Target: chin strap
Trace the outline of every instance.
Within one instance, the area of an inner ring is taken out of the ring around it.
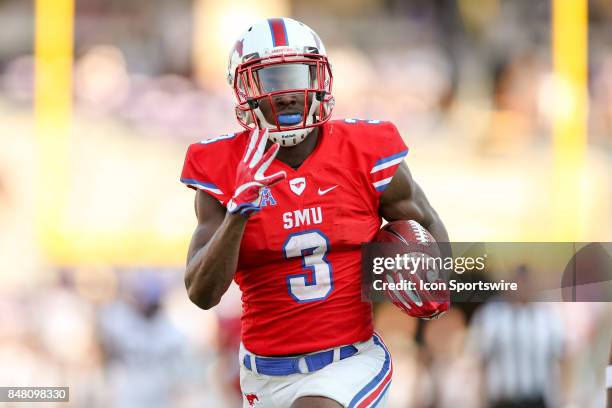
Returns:
[[[269,132],[269,138],[272,142],[279,143],[281,147],[294,146],[302,142],[313,129],[314,128],[306,128],[304,129],[297,129],[285,131]],[[320,102],[317,98],[313,98],[311,106],[307,115],[306,125],[310,125],[314,122],[313,118],[316,111],[320,107]],[[253,110],[260,123],[261,128],[267,128],[271,130],[276,128],[276,126],[269,123],[265,118],[259,107],[253,109]]]

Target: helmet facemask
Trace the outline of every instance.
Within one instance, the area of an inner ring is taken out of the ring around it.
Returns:
[[[332,80],[331,69],[326,57],[317,53],[315,48],[306,53],[288,52],[277,53],[261,59],[258,55],[245,57],[234,73],[233,86],[238,103],[236,107],[236,115],[239,122],[244,128],[251,129],[257,127],[268,128],[270,140],[286,147],[295,145],[303,141],[313,129],[329,120],[333,108],[334,100],[331,94]],[[299,102],[285,109],[275,102],[282,100],[294,99]]]

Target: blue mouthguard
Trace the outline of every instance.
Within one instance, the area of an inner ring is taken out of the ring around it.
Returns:
[[[296,114],[283,114],[277,115],[278,123],[281,125],[294,125],[302,121],[302,116],[301,112]]]

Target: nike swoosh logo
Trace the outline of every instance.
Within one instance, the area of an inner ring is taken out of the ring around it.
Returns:
[[[323,195],[329,192],[338,186],[339,185],[335,185],[329,188],[324,190],[318,189],[318,193],[319,195]]]

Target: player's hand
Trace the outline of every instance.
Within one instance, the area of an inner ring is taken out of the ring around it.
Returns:
[[[410,289],[394,291],[390,290],[387,293],[393,303],[408,315],[426,320],[431,320],[439,318],[446,313],[450,306],[450,293],[447,288],[434,290],[426,289],[421,289],[421,280],[426,279],[429,283],[438,282],[443,283],[443,280],[432,274],[429,280],[427,271],[420,270],[415,273],[404,273],[404,271],[395,271],[388,273],[387,280],[397,284],[403,281],[408,281],[413,283],[414,290]]]
[[[265,173],[279,151],[279,143],[274,143],[265,153],[265,148],[268,137],[268,129],[262,130],[256,128],[251,133],[249,143],[245,151],[243,158],[239,164],[236,175],[236,181],[233,196],[228,203],[227,208],[230,213],[239,213],[243,215],[249,215],[260,210],[261,193],[264,187],[269,187],[285,178],[286,174],[283,170],[274,174],[266,176]]]

